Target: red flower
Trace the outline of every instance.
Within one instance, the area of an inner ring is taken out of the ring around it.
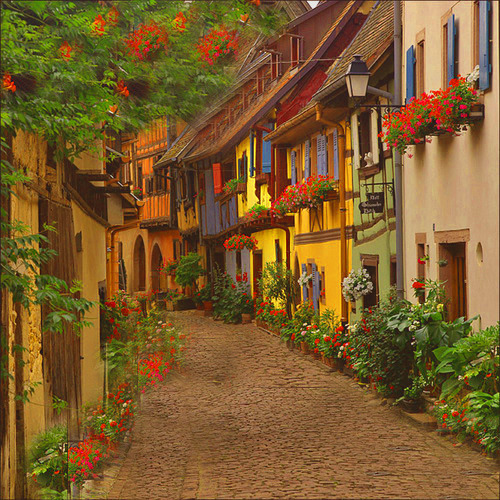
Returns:
[[[129,95],[129,91],[123,80],[120,80],[117,84],[116,88],[116,92],[121,95],[125,97],[128,97]],[[136,190],[140,189],[142,192],[142,189],[141,188],[135,188]]]
[[[446,413],[444,413],[442,417],[443,420],[446,420],[448,418],[448,414]]]
[[[112,26],[116,26],[118,22],[119,12],[114,5],[110,10],[107,15],[107,22]]]
[[[14,92],[16,91],[16,87],[12,79],[10,74],[6,73],[3,78],[3,88],[7,89],[5,90],[11,90],[9,91]]]
[[[459,412],[455,410],[455,411],[452,412],[452,417],[457,417],[459,414]]]
[[[104,27],[106,24],[106,22],[101,15],[98,15],[92,24],[92,32],[98,36],[102,36],[105,32]]]
[[[121,310],[121,314],[124,316],[128,316],[129,314],[129,310],[126,308],[122,308]]]
[[[59,50],[61,56],[65,61],[69,61],[71,57],[71,53],[73,49],[66,40],[61,46]]]
[[[318,353],[319,351],[320,350],[316,347],[314,350],[314,353]]]
[[[181,33],[185,31],[186,18],[182,12],[179,12],[176,17],[173,21],[172,23],[175,28]]]
[[[344,327],[341,325],[339,326],[335,329],[336,334],[337,333],[342,332],[344,331]]]
[[[421,289],[425,288],[425,284],[421,282],[417,281],[414,281],[412,285],[413,288],[416,289]]]

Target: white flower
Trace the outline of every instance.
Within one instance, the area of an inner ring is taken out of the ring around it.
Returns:
[[[468,75],[466,79],[468,83],[472,83],[478,80],[479,78],[479,65],[476,65],[472,72]]]

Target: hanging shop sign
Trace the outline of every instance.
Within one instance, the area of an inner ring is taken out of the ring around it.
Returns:
[[[373,193],[367,193],[367,201],[359,203],[359,207],[361,214],[379,213],[383,213],[384,209],[384,200],[385,202],[384,192],[375,192]]]

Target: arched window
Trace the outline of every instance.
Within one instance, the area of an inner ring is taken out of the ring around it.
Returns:
[[[162,266],[162,260],[163,260],[161,251],[159,245],[155,244],[153,248],[151,260],[151,280],[153,290],[160,290],[160,270]]]

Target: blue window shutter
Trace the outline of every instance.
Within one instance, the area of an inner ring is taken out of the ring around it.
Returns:
[[[250,134],[250,161],[249,174],[251,178],[252,176],[253,178],[255,169],[254,162],[254,135],[252,131]]]
[[[314,262],[312,265],[313,283],[313,306],[315,311],[318,311],[319,307],[319,299],[320,295],[319,282],[319,275],[317,270],[317,266]]]
[[[310,177],[310,142],[308,139],[305,143],[305,150],[304,171],[304,176],[306,180]]]
[[[291,184],[294,185],[295,185],[297,181],[296,168],[296,152],[294,151],[292,151],[290,156],[291,162]]]
[[[307,285],[303,285],[302,289],[303,293],[303,301],[305,302],[308,298],[308,290]],[[307,268],[306,264],[303,264],[301,265],[302,273],[307,273]]]
[[[335,180],[339,180],[339,162],[338,141],[338,130],[335,128],[333,132],[333,157],[334,171],[333,175]]]
[[[264,140],[268,133],[263,131],[262,137],[263,141],[262,146],[262,173],[271,173],[271,142]]]
[[[415,96],[415,51],[413,45],[409,47],[406,53],[406,102],[408,103],[411,98]]]
[[[491,7],[491,3],[489,0],[479,1],[479,89],[484,90],[488,89],[490,85],[490,78],[491,68],[490,59],[489,28],[490,23],[489,20]]]
[[[326,139],[326,135],[319,135],[317,139],[317,175],[327,176],[327,156]]]
[[[448,84],[451,79],[455,78],[455,37],[456,33],[455,24],[455,17],[453,13],[448,20],[447,25],[447,82]]]

